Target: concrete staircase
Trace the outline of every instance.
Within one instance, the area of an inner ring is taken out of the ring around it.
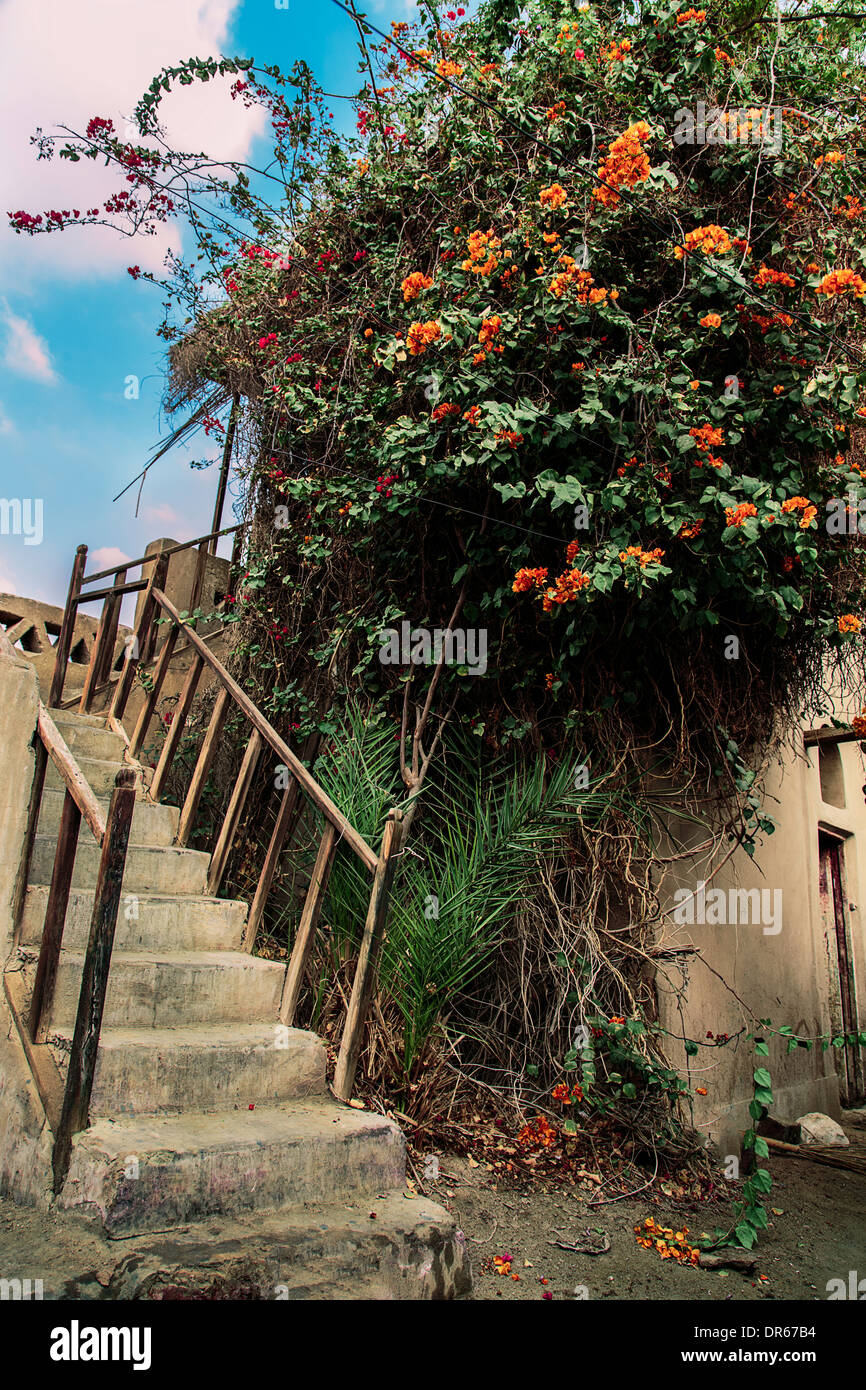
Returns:
[[[111,1237],[184,1230],[184,1250],[208,1248],[208,1270],[220,1267],[220,1231],[237,1222],[252,1237],[264,1266],[273,1264],[262,1243],[266,1233],[302,1262],[327,1247],[330,1267],[344,1271],[359,1260],[364,1276],[352,1297],[457,1297],[469,1288],[463,1239],[444,1210],[404,1196],[406,1150],[400,1129],[382,1116],[334,1102],[326,1086],[324,1045],[314,1034],[278,1024],[284,966],[239,951],[247,905],[206,896],[209,855],[173,846],[179,811],[147,802],[141,789],[134,812],[88,1128],[75,1137],[69,1173],[54,1206],[95,1224]],[[50,1042],[61,1073],[70,1047],[100,852],[86,825],[81,831],[50,1025]],[[24,907],[19,953],[28,994],[32,985],[64,796],[59,775],[50,764]],[[123,756],[124,742],[97,717],[51,711],[59,730],[104,809]],[[347,1297],[302,1264],[286,1276],[297,1297]],[[235,1226],[224,1255],[237,1250]]]

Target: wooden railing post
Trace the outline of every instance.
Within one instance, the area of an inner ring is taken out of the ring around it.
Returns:
[[[334,1079],[334,1094],[345,1102],[350,1099],[363,1036],[363,1030],[374,986],[376,964],[381,947],[389,897],[396,865],[396,852],[399,848],[401,821],[400,811],[394,809],[388,815],[378,860],[348,1009]]]
[[[126,658],[109,713],[112,718],[121,723],[139,663],[145,660],[151,629],[158,607],[153,596],[154,589],[161,589],[164,584],[168,568],[168,556],[162,552],[157,558],[145,595],[140,621],[134,637],[132,649],[127,649]]]
[[[232,792],[223,825],[212,856],[206,892],[211,895],[217,895],[227,864],[237,829],[247,798],[263,744],[262,736],[257,729],[253,729],[244,756],[235,786]]]
[[[229,710],[229,692],[221,687],[216,697],[207,730],[200,751],[181,813],[175,843],[182,847],[187,845],[192,829],[201,796],[208,778],[217,749],[223,726]]]
[[[139,715],[129,745],[130,756],[137,759],[144,742],[150,722],[154,714],[179,634],[179,630],[172,625],[161,651],[153,676],[151,689]]]
[[[34,765],[27,824],[15,886],[12,909],[13,923],[13,944],[16,948],[20,942],[21,927],[32,858],[41,806],[48,760],[48,752],[42,740],[37,737],[34,742]]]
[[[315,932],[327,887],[335,851],[336,831],[330,823],[326,822],[312,874],[302,914],[285,978],[279,1016],[281,1023],[288,1026],[292,1025],[315,936]]]
[[[158,802],[161,796],[181,739],[203,669],[204,663],[199,655],[195,654],[193,658],[172,717],[171,723],[152,779],[148,795],[151,800]]]
[[[73,1135],[87,1126],[116,925],[135,799],[135,774],[132,768],[121,768],[116,777],[104,835],[74,1032],[68,1065],[62,1111],[55,1139],[53,1157],[54,1192],[60,1192],[68,1170]]]
[[[28,1023],[32,1042],[41,1043],[46,1041],[73,874],[82,813],[68,789],[64,801],[48,898]]]
[[[98,685],[108,679],[119,622],[120,596],[110,596],[105,597],[78,710],[84,714],[88,711]],[[115,577],[114,588],[119,588],[125,583],[126,570],[118,572]]]
[[[56,649],[55,664],[48,700],[49,707],[56,707],[61,700],[66,676],[67,667],[72,646],[81,582],[84,572],[87,554],[87,545],[80,545],[77,549],[72,571],[62,623]]]

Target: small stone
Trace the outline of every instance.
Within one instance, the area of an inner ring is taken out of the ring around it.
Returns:
[[[828,1116],[819,1112],[811,1112],[800,1117],[797,1122],[800,1127],[802,1144],[841,1148],[849,1146],[850,1142],[841,1126]]]

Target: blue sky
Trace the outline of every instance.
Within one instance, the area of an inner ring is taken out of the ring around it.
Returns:
[[[115,504],[111,499],[145,465],[151,449],[168,428],[162,412],[164,344],[156,335],[162,297],[155,286],[129,278],[125,268],[162,252],[89,227],[32,239],[7,232],[5,212],[69,206],[77,167],[36,163],[28,138],[38,124],[48,133],[62,120],[79,130],[93,114],[124,120],[158,67],[179,58],[228,52],[289,67],[296,58],[306,59],[328,92],[356,92],[360,83],[354,25],[330,0],[290,0],[286,10],[271,0],[101,0],[42,0],[0,0],[0,132],[8,158],[0,186],[0,498],[43,499],[43,542],[26,545],[24,536],[0,535],[0,589],[62,604],[75,547],[86,542],[99,569],[125,556],[138,557],[149,540],[165,535],[184,541],[210,529],[217,470],[191,470],[188,461],[215,457],[219,448],[201,435],[164,457],[149,474],[136,514],[137,486]],[[193,143],[198,137],[213,156],[241,153],[254,164],[263,147],[244,112],[225,94],[193,86],[172,97],[166,124]],[[380,26],[412,9],[408,0],[376,0],[366,8]],[[138,400],[124,395],[131,375],[139,379]],[[77,191],[73,204],[87,206],[88,198]],[[64,33],[70,10],[76,23]]]

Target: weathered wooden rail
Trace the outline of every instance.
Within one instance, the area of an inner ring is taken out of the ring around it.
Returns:
[[[87,1127],[110,964],[135,798],[135,772],[130,766],[119,769],[105,819],[101,807],[46,707],[39,701],[36,756],[27,827],[16,896],[16,929],[20,929],[20,920],[34,846],[48,759],[56,766],[66,787],[30,1005],[25,1005],[20,970],[4,973],[4,989],[32,1070],[53,1137],[54,1192],[59,1191],[66,1176],[74,1133]],[[52,1007],[82,817],[102,850],[71,1046],[64,1083],[47,1044]]]
[[[78,708],[85,714],[109,680],[123,595],[144,592],[137,629],[127,646],[122,670],[115,681],[106,724],[125,740],[127,760],[136,763],[157,709],[166,676],[181,639],[194,653],[147,794],[150,801],[159,802],[165,791],[202,676],[206,669],[218,688],[211,716],[183,801],[175,845],[188,845],[225,722],[233,708],[242,715],[252,730],[211,856],[207,892],[218,895],[264,749],[270,749],[289,773],[244,932],[243,949],[252,953],[279,860],[298,821],[302,796],[324,817],[324,827],[286,973],[279,1014],[282,1024],[293,1024],[335,856],[341,844],[358,858],[372,876],[371,892],[334,1080],[334,1093],[346,1101],[351,1095],[383,935],[400,836],[399,811],[389,813],[378,853],[364,840],[217,657],[164,592],[170,555],[195,547],[199,549],[188,612],[194,612],[201,593],[207,561],[220,536],[235,534],[231,571],[236,572],[242,549],[244,527],[231,527],[85,577],[86,547],[77,549],[57,652],[50,704],[60,704],[78,606],[102,598],[103,607]],[[153,660],[159,624],[166,634],[151,673],[147,697],[129,736],[122,720],[140,668]],[[149,563],[151,576],[128,583],[128,571]],[[67,844],[79,803],[61,825],[61,839]],[[46,915],[48,946],[42,946],[51,956],[55,932]],[[319,743],[311,739],[303,753],[310,760]],[[87,586],[100,579],[112,583],[91,591]],[[53,911],[61,910],[59,895]]]

